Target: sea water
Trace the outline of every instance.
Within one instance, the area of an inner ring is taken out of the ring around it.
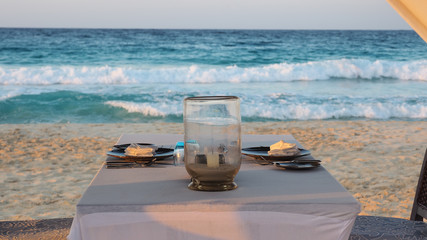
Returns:
[[[427,45],[414,31],[353,31],[327,30],[323,31],[295,30],[172,30],[124,29],[20,29],[0,28],[0,123],[103,123],[126,122],[182,122],[183,98],[204,95],[234,95],[241,99],[242,122],[257,121],[278,121],[319,119],[326,120],[365,119],[427,121]]]

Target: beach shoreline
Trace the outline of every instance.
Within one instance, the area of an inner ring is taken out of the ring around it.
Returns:
[[[183,123],[159,123],[133,124],[122,123],[90,124],[0,124],[0,192],[2,192],[0,221],[9,221],[73,217],[76,204],[105,159],[105,154],[123,133],[183,133]],[[362,205],[362,215],[370,215],[409,218],[416,186],[427,142],[427,121],[319,121],[311,120],[306,121],[272,122],[251,122],[242,124],[242,134],[291,134],[318,159],[322,160],[324,166]]]

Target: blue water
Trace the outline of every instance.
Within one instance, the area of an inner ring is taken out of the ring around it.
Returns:
[[[182,102],[185,97],[204,95],[235,95],[241,98],[241,110],[243,121],[270,121],[324,119],[365,119],[427,121],[427,45],[414,31],[322,31],[294,30],[290,31],[256,30],[153,30],[97,29],[0,29],[0,123],[20,123],[63,122],[86,123],[135,122],[182,122]]]

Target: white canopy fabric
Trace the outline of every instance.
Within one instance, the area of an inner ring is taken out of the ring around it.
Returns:
[[[417,33],[423,40],[427,42],[427,0],[387,0],[389,3],[402,17]]]

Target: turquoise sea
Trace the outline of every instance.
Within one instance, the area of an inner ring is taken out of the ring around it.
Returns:
[[[286,30],[176,30],[122,29],[22,29],[0,28],[0,123],[103,123],[126,122],[182,122],[182,102],[185,97],[203,95],[234,95],[241,98],[242,121],[276,121],[321,119],[349,120],[360,119],[422,121],[427,121],[427,45],[414,31]]]

